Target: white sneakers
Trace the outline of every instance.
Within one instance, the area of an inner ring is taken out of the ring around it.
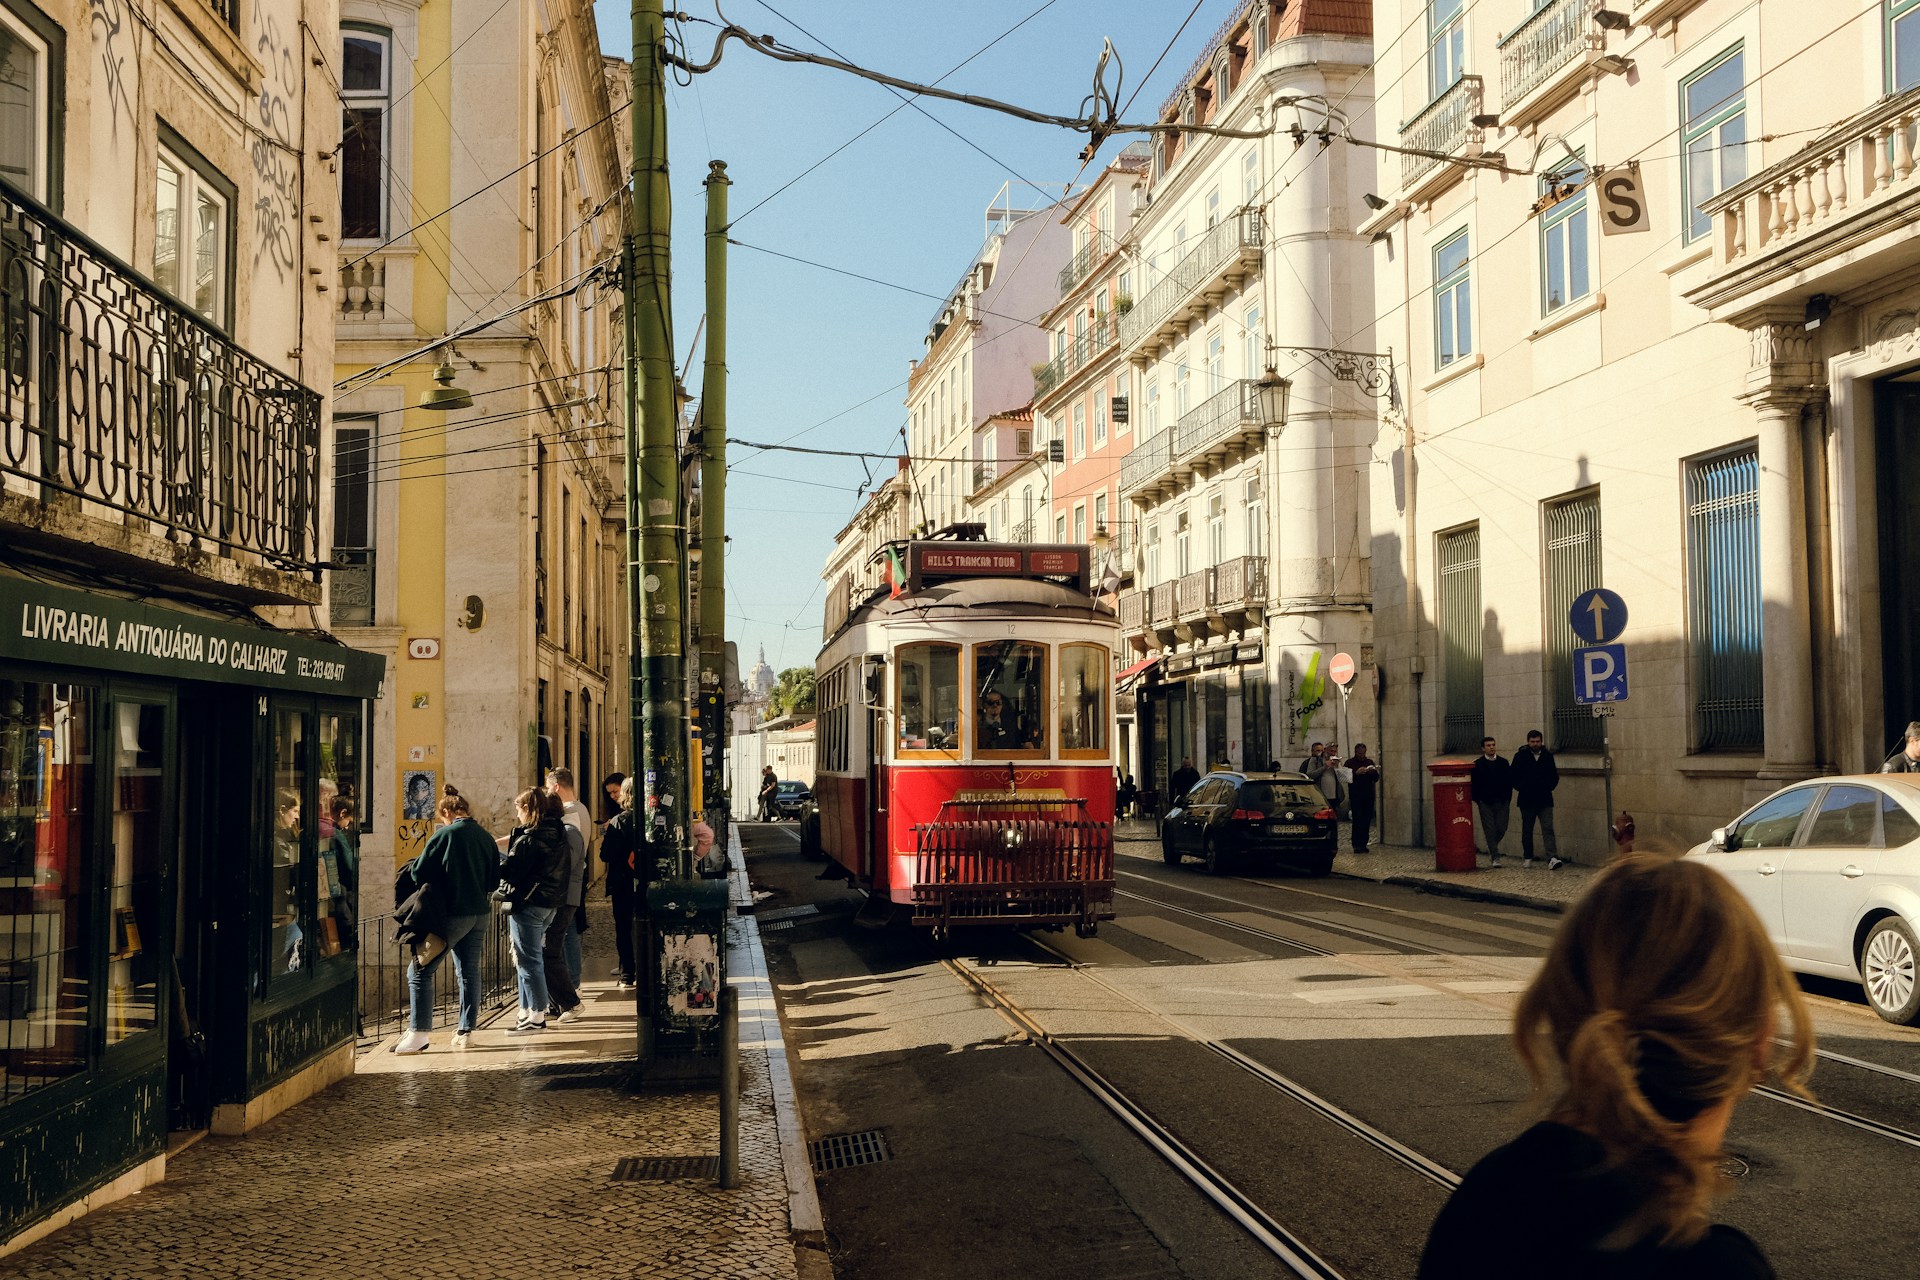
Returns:
[[[464,1050],[469,1046],[470,1032],[458,1031],[451,1037],[451,1048],[455,1050]]]
[[[580,1007],[576,1006],[566,1010],[557,1016],[556,1021],[563,1024],[575,1022],[582,1016]]]
[[[522,1036],[542,1032],[547,1028],[545,1017],[535,1020],[523,1017],[515,1026],[506,1033],[511,1036]]]
[[[430,1039],[427,1032],[410,1030],[390,1048],[390,1052],[398,1054],[415,1054],[425,1051],[430,1045]]]

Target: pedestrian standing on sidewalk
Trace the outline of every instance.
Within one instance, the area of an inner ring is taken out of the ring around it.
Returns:
[[[508,915],[519,988],[520,1018],[510,1035],[525,1035],[545,1030],[549,995],[543,949],[545,932],[564,901],[570,857],[567,835],[558,798],[530,788],[514,800],[519,823],[509,835],[507,852],[500,865],[501,886],[494,893]]]
[[[1894,751],[1881,766],[1879,773],[1920,773],[1920,721],[1914,721],[1906,727],[1902,746]]]
[[[1168,807],[1180,804],[1200,779],[1198,771],[1194,768],[1190,757],[1182,757],[1179,767],[1174,770],[1170,779],[1170,793]]]
[[[1418,1273],[1422,1280],[1516,1280],[1547,1276],[1759,1280],[1775,1275],[1759,1246],[1744,1233],[1710,1220],[1711,1203],[1736,1185],[1720,1171],[1725,1133],[1736,1103],[1770,1074],[1802,1097],[1814,1058],[1814,1035],[1806,1003],[1748,902],[1717,871],[1696,860],[1644,853],[1628,855],[1602,872],[1570,911],[1513,1015],[1513,1045],[1541,1100],[1557,1091],[1543,1121],[1476,1163],[1435,1219]]]
[[[1322,768],[1317,780],[1322,794],[1338,815],[1344,816],[1349,798],[1348,780],[1344,773],[1337,742],[1329,742],[1324,745],[1321,756]]]
[[[620,786],[626,779],[626,775],[617,771],[609,774],[603,781],[600,822],[602,826],[621,811],[620,794]]]
[[[1351,773],[1352,780],[1349,786],[1349,810],[1351,821],[1351,843],[1354,853],[1368,852],[1375,815],[1376,790],[1380,779],[1379,765],[1368,756],[1366,743],[1356,743],[1354,755],[1347,759],[1345,766]]]
[[[573,776],[569,769],[562,767],[549,770],[546,779],[546,789],[562,799],[563,819],[580,836],[585,848],[591,849],[595,833],[591,816],[586,806],[578,801]],[[590,884],[591,863],[584,860],[579,873],[584,881],[573,893],[575,911],[564,914],[568,926],[563,944],[566,966],[573,983],[577,987],[582,978],[583,964],[581,935],[587,928],[584,911],[585,891]]]
[[[1317,783],[1324,767],[1324,743],[1316,741],[1311,743],[1309,755],[1302,760],[1298,770]]]
[[[440,825],[407,870],[416,885],[430,885],[447,909],[447,946],[424,966],[411,961],[408,972],[410,1015],[408,1032],[391,1049],[398,1054],[419,1053],[429,1048],[434,1008],[432,976],[448,954],[452,954],[458,994],[458,1012],[452,1048],[464,1049],[477,1024],[481,983],[480,962],[490,908],[488,894],[496,879],[499,861],[493,836],[472,819],[468,801],[451,785],[445,785],[435,811]]]
[[[633,786],[631,778],[623,778],[618,787],[619,811],[603,828],[599,855],[604,865],[608,897],[611,902],[617,952],[616,982],[621,990],[632,990],[636,984],[637,970],[632,932],[637,903],[639,881],[635,864],[639,843],[639,830],[633,809]]]
[[[558,813],[567,852],[563,900],[543,934],[543,962],[549,1001],[545,1011],[548,1017],[563,1023],[572,1022],[580,1016],[581,997],[568,954],[568,945],[570,938],[577,950],[579,936],[574,922],[583,902],[587,854],[586,845],[577,826],[567,821],[561,809],[563,802],[557,790],[550,788],[547,799],[550,812]]]
[[[1525,746],[1514,756],[1511,766],[1512,782],[1520,813],[1523,863],[1530,868],[1534,858],[1533,829],[1535,822],[1539,823],[1549,870],[1558,870],[1564,863],[1557,855],[1557,845],[1553,821],[1553,793],[1558,784],[1557,766],[1552,752],[1545,747],[1542,732],[1534,729],[1527,734]]]
[[[758,821],[767,822],[775,821],[778,816],[776,803],[778,788],[778,780],[771,765],[763,765],[758,795],[758,807],[756,817]]]
[[[1500,868],[1499,846],[1508,826],[1513,789],[1510,763],[1499,755],[1495,739],[1489,736],[1482,739],[1481,756],[1473,761],[1471,777],[1471,795],[1479,815],[1484,840],[1491,867]]]

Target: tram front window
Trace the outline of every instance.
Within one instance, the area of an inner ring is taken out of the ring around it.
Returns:
[[[976,703],[974,746],[978,755],[1043,755],[1046,747],[1046,646],[1015,641],[998,641],[974,647]]]
[[[954,752],[959,745],[960,659],[958,646],[942,644],[921,644],[902,647],[898,653],[896,665],[898,676],[898,750],[903,753],[929,751]]]

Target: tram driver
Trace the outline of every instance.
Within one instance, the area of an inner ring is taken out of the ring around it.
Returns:
[[[998,690],[988,689],[981,694],[977,719],[976,750],[1009,750],[1024,749],[1038,746],[1037,734],[1021,725],[1017,714],[1006,702],[1004,695]]]

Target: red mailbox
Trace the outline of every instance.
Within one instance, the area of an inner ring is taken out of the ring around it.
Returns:
[[[1477,869],[1470,781],[1472,762],[1464,758],[1430,762],[1428,768],[1432,777],[1436,870],[1442,872],[1470,872]]]

